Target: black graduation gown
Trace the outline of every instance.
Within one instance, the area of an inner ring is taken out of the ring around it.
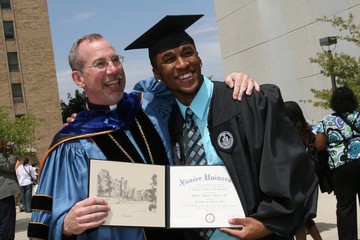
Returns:
[[[303,226],[305,218],[316,216],[317,200],[317,180],[302,143],[291,122],[286,116],[280,91],[275,85],[262,85],[260,93],[254,91],[251,96],[246,96],[241,102],[232,100],[232,89],[227,88],[224,83],[214,82],[214,91],[210,106],[208,121],[208,128],[210,133],[212,144],[223,161],[233,181],[244,208],[246,216],[258,219],[270,230],[276,233],[264,239],[287,239],[278,236],[292,236],[297,229]],[[176,104],[170,124],[171,137],[174,145],[182,145],[181,141],[183,119],[179,109]],[[174,147],[175,164],[184,165],[182,146],[177,152]]]

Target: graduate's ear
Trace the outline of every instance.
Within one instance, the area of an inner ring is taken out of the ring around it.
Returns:
[[[83,88],[84,88],[85,84],[84,82],[84,78],[82,76],[81,72],[80,72],[76,70],[74,71],[72,71],[72,78],[74,82],[75,82],[78,87]]]
[[[152,69],[155,80],[159,82],[160,80],[161,82],[161,78],[158,70],[154,68]]]
[[[200,62],[200,67],[202,67],[202,59],[200,57],[198,52],[196,52],[196,54]]]

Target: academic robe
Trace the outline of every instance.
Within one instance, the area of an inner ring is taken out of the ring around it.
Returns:
[[[303,145],[292,124],[285,114],[280,90],[275,85],[262,85],[260,94],[254,90],[251,96],[246,96],[241,102],[232,100],[232,89],[227,88],[224,83],[214,82],[214,90],[210,105],[208,120],[208,127],[212,143],[220,157],[223,161],[231,177],[244,208],[246,216],[255,218],[261,221],[267,228],[275,233],[264,239],[285,239],[294,234],[297,229],[304,225],[305,219],[316,215],[317,203],[317,180]],[[170,123],[170,134],[174,148],[174,164],[179,165],[185,165],[182,143],[182,132],[183,120],[178,105],[175,105]]]
[[[125,134],[124,130],[129,130],[148,163],[150,158],[146,145],[139,128],[135,122],[136,117],[145,135],[156,164],[163,165],[168,164],[165,149],[160,137],[149,119],[140,107],[140,102],[136,94],[125,94],[115,110],[91,110],[78,113],[75,121],[64,128],[55,136],[50,148],[42,160],[40,180],[36,194],[33,198],[32,205],[33,210],[31,222],[28,229],[29,236],[45,239],[62,239],[63,222],[66,214],[74,204],[88,197],[89,159],[130,161],[127,157],[108,136],[110,132],[137,163],[144,163],[143,159]],[[86,239],[133,240],[144,240],[144,232],[143,228],[129,227],[116,227],[103,226],[96,228],[90,229],[79,235],[72,238],[80,240]]]

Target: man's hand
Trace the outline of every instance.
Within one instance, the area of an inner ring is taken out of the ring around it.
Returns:
[[[76,117],[77,113],[72,113],[70,117],[68,117],[67,116],[66,123],[64,123],[64,127],[65,126],[74,121]]]
[[[106,218],[110,210],[110,207],[105,199],[92,197],[93,198],[88,198],[76,203],[65,216],[63,226],[63,234],[66,236],[78,235],[89,229],[98,227],[105,223]]]
[[[220,229],[221,231],[233,236],[237,237],[243,240],[248,240],[261,239],[271,234],[272,232],[266,228],[265,227],[261,222],[253,218],[249,217],[247,218],[234,218],[229,220],[229,223],[235,225],[242,225],[243,227],[239,229],[235,229],[223,228]]]
[[[259,92],[260,91],[260,87],[258,83],[252,78],[250,76],[243,72],[233,72],[226,77],[225,82],[227,86],[234,89],[233,94],[233,99],[241,101],[242,97],[244,91],[246,91],[246,95],[250,96],[254,88]]]

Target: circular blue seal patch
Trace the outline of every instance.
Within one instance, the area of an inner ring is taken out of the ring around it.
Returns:
[[[220,133],[217,138],[217,143],[219,147],[226,150],[231,148],[233,146],[234,142],[234,138],[232,134],[228,131],[224,131]]]

